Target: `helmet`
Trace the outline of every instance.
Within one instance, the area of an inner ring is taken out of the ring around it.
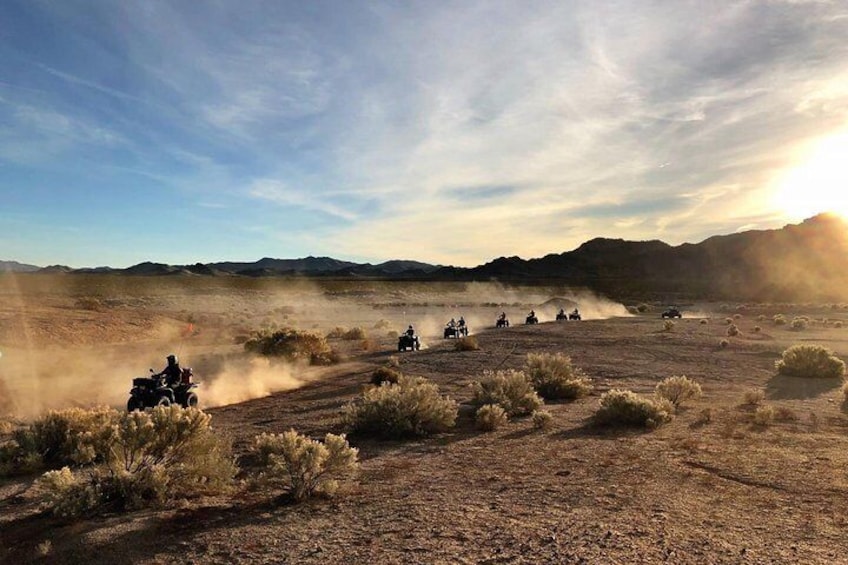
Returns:
[[[173,354],[166,356],[167,361],[169,365],[174,365],[178,363],[177,357]]]

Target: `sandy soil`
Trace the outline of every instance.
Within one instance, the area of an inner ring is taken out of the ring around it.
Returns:
[[[337,296],[310,290],[312,314],[269,289],[214,289],[199,295],[114,291],[126,303],[89,311],[74,306],[75,297],[54,288],[35,294],[8,290],[0,312],[0,351],[11,351],[0,362],[7,389],[17,386],[5,367],[15,366],[17,375],[28,357],[35,379],[61,379],[39,360],[48,351],[103,356],[134,355],[131,372],[114,375],[116,386],[158,359],[163,348],[182,340],[183,356],[214,373],[223,356],[242,364],[236,336],[274,316],[321,328],[339,321],[371,327],[383,317],[399,328],[408,321],[431,328],[422,351],[398,354],[385,331],[371,329],[372,343],[335,342],[349,357],[345,363],[322,370],[290,370],[295,384],[252,400],[210,408],[215,427],[233,438],[237,453],[243,454],[255,434],[293,429],[312,435],[341,431],[340,407],[357,396],[375,368],[397,355],[403,373],[430,378],[462,405],[455,431],[418,441],[384,442],[352,437],[362,462],[361,476],[338,497],[294,505],[279,503],[278,493],[240,489],[230,495],[186,503],[178,507],[74,521],[60,520],[41,512],[27,492],[32,476],[0,483],[0,562],[113,563],[708,563],[848,563],[848,543],[844,534],[848,512],[848,418],[841,408],[841,382],[801,382],[775,375],[774,362],[791,343],[821,343],[848,359],[848,329],[820,323],[801,332],[770,323],[773,313],[848,320],[844,308],[779,305],[740,309],[739,336],[726,339],[726,317],[736,312],[735,305],[684,305],[687,316],[665,332],[658,309],[636,316],[518,326],[526,306],[535,307],[563,291],[526,291],[531,299],[470,293],[458,298],[441,289],[399,298],[398,289]],[[564,352],[593,379],[594,393],[576,402],[549,403],[555,426],[536,432],[528,419],[518,419],[493,433],[481,433],[472,426],[469,385],[487,369],[521,367],[528,352]],[[701,382],[705,396],[682,410],[671,423],[651,432],[595,428],[588,423],[601,393],[614,387],[649,393],[662,378],[682,374]],[[438,335],[442,318],[460,310],[469,320],[482,349],[460,353]],[[786,408],[783,420],[756,427],[742,396],[751,389],[764,389],[768,405]],[[515,325],[503,331],[490,328],[498,311],[506,309]],[[119,407],[127,395],[123,386],[112,402]],[[196,326],[183,335],[189,312]]]

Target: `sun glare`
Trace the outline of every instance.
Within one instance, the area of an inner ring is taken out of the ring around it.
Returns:
[[[794,220],[807,218],[822,212],[834,212],[848,219],[848,131],[816,142],[796,166],[788,170],[777,179],[774,196],[774,205],[788,217]]]

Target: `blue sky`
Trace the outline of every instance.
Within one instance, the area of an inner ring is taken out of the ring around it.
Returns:
[[[827,209],[848,214],[848,5],[841,1],[751,0],[738,2],[424,1],[148,1],[3,0],[0,9],[0,258],[38,264],[127,266],[146,260],[180,263],[321,255],[373,263],[398,257],[454,265],[475,265],[505,254],[532,257],[569,250],[595,236],[662,240],[675,244],[744,229],[777,227]]]

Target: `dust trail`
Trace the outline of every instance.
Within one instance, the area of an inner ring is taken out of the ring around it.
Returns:
[[[205,377],[198,392],[202,407],[214,407],[243,402],[271,395],[272,393],[295,389],[305,384],[305,380],[294,376],[295,368],[288,364],[272,363],[267,359],[254,357],[246,360],[227,362],[219,371]]]

